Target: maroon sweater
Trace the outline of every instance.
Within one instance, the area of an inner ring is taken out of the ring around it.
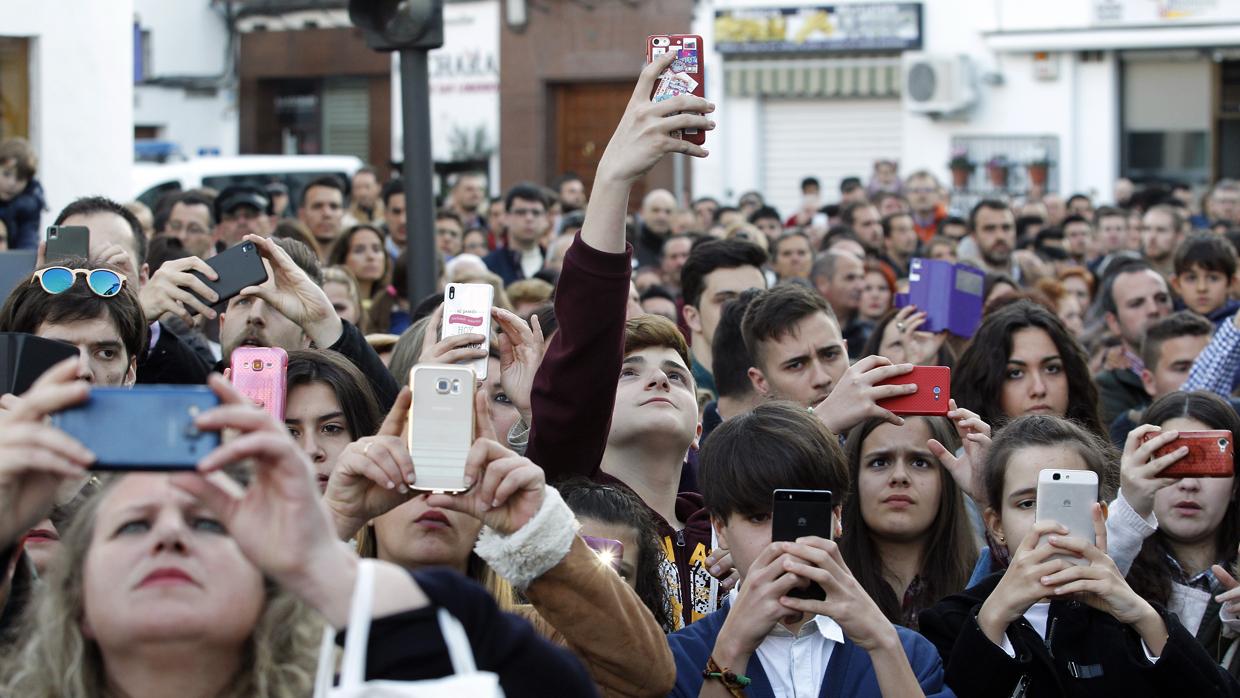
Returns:
[[[525,456],[545,469],[547,480],[554,483],[575,475],[613,484],[624,484],[601,471],[624,353],[625,318],[630,282],[632,246],[627,244],[625,253],[604,253],[589,246],[578,236],[565,255],[554,304],[559,328],[552,339],[534,382],[530,400],[534,419]],[[710,525],[699,494],[682,493],[677,500],[677,517],[686,522],[685,529],[676,532],[663,518],[647,507],[658,526],[665,558],[659,576],[677,613],[676,627],[682,627],[715,610],[709,602],[711,578],[704,562],[712,548]]]

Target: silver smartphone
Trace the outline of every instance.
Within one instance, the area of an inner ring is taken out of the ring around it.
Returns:
[[[1052,520],[1064,526],[1072,537],[1079,537],[1096,544],[1095,532],[1092,515],[1092,507],[1098,500],[1099,481],[1097,473],[1089,470],[1068,470],[1044,469],[1039,472],[1035,520],[1040,521]],[[1078,565],[1089,564],[1082,558],[1068,554],[1054,555],[1051,559],[1064,559]]]
[[[491,335],[491,318],[494,293],[494,289],[490,284],[467,283],[450,283],[445,287],[440,340],[463,334],[479,334],[487,338],[482,345],[474,345],[487,348]],[[486,357],[467,363],[471,367],[479,380],[486,380],[488,371],[488,359]]]
[[[474,405],[475,375],[469,366],[422,364],[412,367],[410,374],[412,401],[409,413],[408,446],[414,466],[415,480],[412,489],[436,493],[460,493],[467,489],[464,480],[467,457],[473,443],[475,426]]]

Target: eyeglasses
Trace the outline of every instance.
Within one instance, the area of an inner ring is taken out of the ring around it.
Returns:
[[[87,284],[91,291],[100,297],[112,297],[118,295],[125,283],[125,278],[112,270],[104,269],[72,269],[61,266],[53,266],[35,272],[32,282],[37,281],[48,294],[59,294],[69,290],[76,282],[77,275],[82,274],[86,276]]]

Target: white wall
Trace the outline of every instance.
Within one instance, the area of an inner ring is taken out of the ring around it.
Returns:
[[[227,28],[221,13],[211,8],[208,0],[134,0],[135,18],[144,30],[150,30],[150,59],[146,73],[150,78],[219,76],[226,70]],[[238,154],[239,125],[235,81],[230,76],[226,85],[213,96],[188,95],[182,88],[145,85],[135,86],[134,121],[136,125],[161,127],[161,139],[177,143],[186,156],[193,157],[203,148],[218,149],[220,155],[229,156]]]
[[[58,210],[78,196],[100,194],[123,200],[128,197],[133,156],[132,129],[133,125],[132,0],[59,0],[7,0],[0,4],[0,35],[31,37],[31,139],[40,157],[38,177],[44,185],[51,211],[43,217],[47,225]]]

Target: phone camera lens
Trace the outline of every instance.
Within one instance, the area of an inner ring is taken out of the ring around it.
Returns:
[[[447,379],[442,378],[437,381],[436,386],[436,390],[441,394],[446,394],[449,390],[450,385]]]
[[[455,295],[455,289],[450,287],[448,292],[448,296],[450,300],[453,300]]]
[[[252,369],[255,371],[263,371],[263,361],[260,359],[255,359],[252,363]]]
[[[1059,473],[1055,473],[1051,476],[1053,480],[1057,481],[1061,479],[1061,475]]]

